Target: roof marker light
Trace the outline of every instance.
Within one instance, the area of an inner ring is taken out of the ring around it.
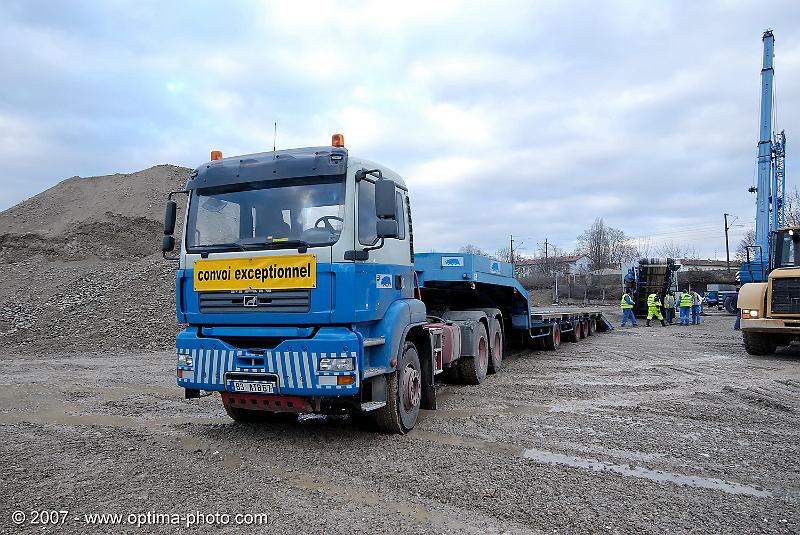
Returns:
[[[344,147],[344,138],[343,134],[338,133],[332,135],[332,146],[335,147]]]
[[[222,151],[218,150],[212,150],[210,155],[210,159],[213,161],[222,159]]]

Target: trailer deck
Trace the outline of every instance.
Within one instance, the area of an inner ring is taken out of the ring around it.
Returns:
[[[505,317],[510,319],[509,328],[522,333],[522,343],[538,348],[557,349],[561,342],[562,335],[567,341],[577,341],[598,332],[612,330],[613,326],[604,318],[600,310],[580,307],[531,307],[528,293],[514,276],[514,267],[510,263],[494,260],[484,256],[464,253],[423,253],[415,255],[414,265],[419,281],[419,288],[429,295],[444,294],[449,302],[457,302],[457,295],[480,294],[485,302],[480,306],[490,306],[502,309]]]

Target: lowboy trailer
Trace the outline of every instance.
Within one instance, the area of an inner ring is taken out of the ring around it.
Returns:
[[[285,150],[223,159],[220,151],[212,151],[212,160],[192,172],[184,190],[169,195],[162,246],[165,256],[175,249],[176,193],[189,195],[184,224],[175,288],[177,319],[186,326],[177,337],[177,381],[188,399],[219,391],[227,413],[236,421],[264,420],[277,413],[366,413],[383,433],[405,433],[414,427],[421,409],[436,409],[435,379],[441,374],[454,381],[477,385],[500,370],[507,347],[558,347],[563,337],[575,341],[611,327],[598,310],[532,311],[528,294],[514,276],[512,265],[476,255],[456,253],[414,253],[410,194],[401,176],[380,164],[349,155],[339,134],[333,136],[332,146]]]

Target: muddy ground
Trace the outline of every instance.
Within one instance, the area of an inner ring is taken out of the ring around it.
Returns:
[[[800,347],[769,358],[746,356],[729,315],[716,312],[697,327],[619,329],[564,346],[557,352],[525,352],[507,359],[504,369],[480,386],[443,385],[438,392],[441,410],[424,412],[418,427],[408,436],[375,435],[347,417],[308,417],[298,422],[260,425],[234,423],[226,417],[218,396],[185,401],[174,383],[173,352],[79,353],[36,352],[3,354],[0,395],[0,532],[86,532],[84,514],[99,513],[268,513],[268,524],[257,527],[258,532],[408,532],[573,532],[596,531],[798,532],[800,524]],[[30,524],[39,510],[68,510],[58,529]],[[138,531],[207,531],[209,525],[191,529],[148,525]],[[21,525],[11,523],[14,510],[26,513]],[[231,519],[221,532],[240,530]],[[115,531],[137,531],[129,525]]]

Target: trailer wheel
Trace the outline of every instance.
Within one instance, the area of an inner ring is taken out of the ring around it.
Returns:
[[[551,328],[550,335],[543,338],[545,349],[552,350],[557,350],[561,343],[561,332],[560,327],[558,323],[554,323]]]
[[[493,332],[491,336],[492,339],[491,344],[491,351],[488,369],[488,373],[498,373],[502,366],[504,343],[502,332],[498,322],[494,321],[498,324],[493,326]]]
[[[374,412],[375,423],[379,431],[389,434],[403,434],[413,429],[417,421],[420,409],[422,393],[422,376],[418,352],[414,344],[406,341],[395,372],[387,376],[387,404]]]
[[[596,330],[596,319],[592,318],[591,318],[587,321],[587,325],[586,332],[587,336],[593,336]]]
[[[475,356],[462,356],[458,362],[461,377],[464,383],[477,385],[482,383],[485,379],[488,371],[489,359],[489,346],[487,333],[484,324],[479,322],[478,333],[478,338],[476,346],[477,350]]]
[[[564,334],[564,338],[569,342],[574,343],[578,342],[580,335],[580,322],[574,320],[572,330]]]
[[[589,335],[588,332],[589,329],[588,320],[582,320],[578,323],[580,323],[581,329],[579,334],[581,339],[585,338]]]
[[[770,355],[775,353],[777,346],[775,342],[771,336],[763,333],[749,332],[743,332],[743,343],[748,354],[753,355]]]

